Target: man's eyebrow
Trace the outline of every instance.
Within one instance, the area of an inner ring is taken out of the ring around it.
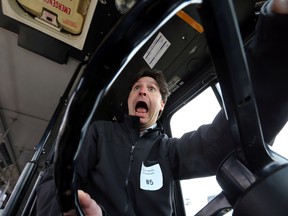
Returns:
[[[151,85],[152,84],[158,87],[159,88],[160,88],[158,83],[156,82],[158,81],[148,81],[147,83]],[[139,82],[139,80],[135,82],[134,83],[132,86],[132,87],[138,84],[138,85],[142,82]]]
[[[149,83],[153,84],[159,88],[159,84],[155,81],[152,81]]]

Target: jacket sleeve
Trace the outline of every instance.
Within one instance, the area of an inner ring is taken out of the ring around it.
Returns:
[[[97,161],[97,147],[98,139],[97,122],[94,122],[88,129],[84,139],[83,142],[82,147],[79,154],[77,164],[77,174],[78,188],[80,188],[85,191],[86,187],[86,182],[89,172],[95,165]]]
[[[200,126],[196,131],[186,133],[179,139],[171,139],[170,142],[176,142],[171,145],[172,146],[171,155],[173,159],[170,160],[174,175],[176,180],[191,178],[203,177],[208,176],[215,175],[219,165],[225,157],[231,153],[234,149],[234,144],[233,137],[230,131],[228,122],[226,119],[225,114],[222,109],[217,115],[211,124],[205,125]]]
[[[255,39],[246,52],[249,65],[252,83],[262,128],[264,139],[269,144],[272,141],[288,120],[288,84],[288,34],[288,14],[271,14],[266,11],[266,7],[262,7],[262,14],[257,22]]]
[[[258,110],[265,141],[268,143],[272,142],[275,137],[287,121],[288,117],[288,58],[288,15],[268,14],[263,6],[256,28],[256,34],[254,40],[248,48],[246,53]],[[173,160],[171,160],[176,179],[181,179],[214,175],[222,161],[226,157],[234,150],[233,137],[222,109],[210,125],[203,125],[196,131],[185,134],[178,140],[172,149]]]
[[[44,173],[41,180],[38,185],[36,189],[37,196],[36,211],[37,216],[58,215],[62,215],[60,206],[57,199],[56,192],[56,188],[54,180],[54,166],[53,164],[47,168]],[[93,163],[93,159],[95,158],[95,155],[93,156],[95,145],[96,147],[95,138],[95,134],[93,134],[93,124],[88,130],[84,140],[83,147],[81,150],[81,154],[79,158],[78,169],[77,168],[78,174],[78,188],[85,190],[85,180],[91,167]],[[104,216],[105,212],[103,211]]]
[[[45,171],[39,184],[36,189],[37,196],[36,209],[36,215],[39,216],[55,215],[55,216],[59,215],[60,216],[62,215],[59,204],[56,197],[56,189],[53,176],[54,172],[54,167],[55,166],[51,165]]]

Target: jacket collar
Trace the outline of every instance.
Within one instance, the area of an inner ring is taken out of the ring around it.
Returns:
[[[131,133],[137,134],[138,138],[140,136],[140,132],[139,127],[140,121],[139,117],[135,116],[125,115],[123,120],[124,122],[125,128]],[[159,123],[156,124],[156,125],[151,128],[146,129],[145,135],[148,134],[149,134],[155,131],[161,131],[163,134],[163,128],[161,124]]]

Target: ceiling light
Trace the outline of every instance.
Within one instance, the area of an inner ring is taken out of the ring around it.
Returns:
[[[122,14],[126,14],[135,4],[137,0],[115,0],[115,4],[118,11]]]

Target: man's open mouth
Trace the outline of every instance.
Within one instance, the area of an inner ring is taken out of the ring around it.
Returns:
[[[148,108],[147,104],[143,101],[139,101],[136,103],[135,110],[136,112],[141,113],[147,113],[148,112]]]

